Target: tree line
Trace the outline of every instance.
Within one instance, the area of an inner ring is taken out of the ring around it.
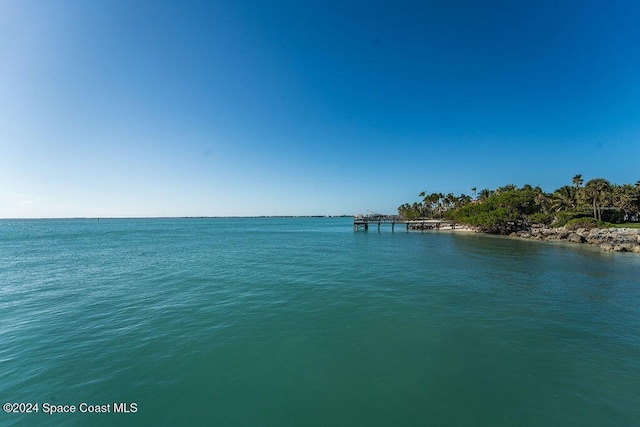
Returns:
[[[457,196],[452,193],[428,193],[424,191],[419,194],[420,200],[411,204],[406,203],[398,207],[398,214],[405,219],[430,218],[443,218],[478,227],[488,232],[506,232],[536,224],[543,224],[547,226],[562,226],[571,221],[585,221],[597,226],[606,223],[636,222],[640,220],[640,180],[633,184],[614,185],[604,178],[595,178],[585,182],[580,174],[574,176],[570,185],[563,186],[550,193],[545,192],[538,186],[525,185],[521,188],[511,184],[493,190],[471,188],[471,195],[461,194]]]

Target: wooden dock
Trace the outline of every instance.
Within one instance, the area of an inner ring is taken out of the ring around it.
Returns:
[[[407,232],[411,229],[424,230],[440,229],[446,227],[455,228],[455,223],[442,219],[422,218],[407,220],[396,215],[368,214],[366,215],[358,215],[354,216],[353,228],[355,232],[361,228],[368,232],[369,224],[376,225],[379,233],[382,224],[390,224],[392,232],[395,232],[395,224],[405,224]]]

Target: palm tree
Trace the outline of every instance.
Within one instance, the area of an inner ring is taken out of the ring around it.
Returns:
[[[536,187],[531,189],[535,192],[535,204],[539,206],[543,213],[547,213],[551,204],[551,200],[549,196],[544,192],[540,186],[536,186]]]
[[[499,193],[516,190],[517,188],[517,186],[513,184],[509,184],[502,187],[497,188],[495,192],[498,193]]]
[[[552,208],[557,212],[562,210],[575,209],[577,205],[577,191],[575,187],[569,186],[563,186],[555,191],[552,196]]]
[[[608,193],[611,189],[611,185],[606,179],[602,178],[596,178],[591,180],[586,183],[584,189],[585,195],[592,203],[594,215],[595,219],[601,220],[601,202],[607,197]]]
[[[427,210],[428,212],[428,207],[427,202],[428,202],[427,198],[426,191],[421,191],[418,196],[422,198],[422,206],[420,210],[421,212],[421,216],[426,216]]]
[[[444,210],[446,211],[450,210],[453,206],[456,199],[455,195],[453,193],[449,193],[444,196],[443,200]]]
[[[445,211],[449,208],[451,201],[450,197],[449,199],[449,194],[448,194],[444,196],[442,200],[442,206]]]
[[[628,184],[620,186],[618,185],[614,185],[611,192],[611,204],[620,211],[620,219],[624,221],[635,212],[637,212],[637,203],[640,193],[638,187]]]
[[[494,192],[488,189],[484,189],[480,191],[478,195],[479,195],[479,200],[482,201],[488,199],[493,193]]]
[[[428,201],[431,207],[433,217],[433,213],[437,211],[440,204],[441,194],[439,193],[431,193],[433,194],[428,195],[425,200],[429,200]]]
[[[583,183],[584,181],[581,174],[576,174],[572,179],[572,181],[576,189],[580,187]]]
[[[465,194],[461,194],[455,201],[454,203],[455,203],[454,207],[461,207],[471,203],[472,199],[471,197]]]

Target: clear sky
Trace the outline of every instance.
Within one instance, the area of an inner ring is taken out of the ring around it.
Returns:
[[[419,191],[464,193],[509,184],[541,185],[547,192],[569,183],[578,172],[586,179],[604,177],[615,183],[635,183],[640,177],[640,1],[332,1],[263,1],[0,0],[0,217],[198,216],[344,214],[373,211],[393,214],[401,203],[417,201]]]

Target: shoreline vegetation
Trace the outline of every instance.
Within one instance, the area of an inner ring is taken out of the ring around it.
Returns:
[[[545,192],[538,186],[525,185],[521,187],[511,184],[492,190],[471,188],[472,195],[461,195],[421,192],[418,196],[422,199],[412,204],[406,203],[398,207],[398,217],[409,220],[426,218],[433,219],[444,219],[457,225],[454,231],[474,231],[480,233],[505,235],[514,237],[541,240],[556,240],[597,245],[603,250],[608,251],[640,253],[640,180],[633,184],[614,185],[604,178],[594,178],[585,183],[581,175],[574,175],[571,185],[565,185],[550,193]]]

